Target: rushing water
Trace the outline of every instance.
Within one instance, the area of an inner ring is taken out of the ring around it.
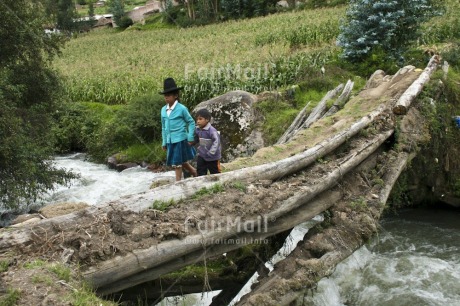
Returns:
[[[158,173],[154,173],[140,166],[127,169],[121,172],[109,169],[105,165],[88,162],[85,154],[78,153],[55,158],[55,164],[57,168],[64,168],[72,171],[80,175],[80,178],[73,181],[71,187],[62,186],[58,186],[55,190],[45,197],[43,201],[47,203],[72,202],[82,202],[93,205],[117,199],[122,196],[147,191],[152,183],[152,180],[160,176],[174,176],[173,172]]]
[[[452,305],[460,305],[460,210],[436,210],[418,209],[401,211],[398,215],[386,217],[381,221],[380,233],[368,244],[362,247],[346,260],[338,265],[333,275],[320,281],[316,290],[307,294],[304,298],[304,305],[338,306],[343,305],[437,305],[441,306]],[[56,158],[56,166],[72,170],[82,176],[70,187],[60,187],[45,197],[46,203],[65,202],[84,202],[92,205],[116,199],[122,196],[148,190],[153,179],[160,176],[175,176],[172,172],[158,174],[139,167],[120,172],[109,170],[106,166],[87,162],[83,154],[75,154]],[[166,299],[160,305],[209,305],[216,292],[205,294],[197,294]],[[290,239],[299,240],[306,232],[309,226],[301,225],[292,234]],[[278,261],[290,246],[288,241],[284,250],[273,258]],[[248,292],[248,285],[241,294]],[[255,274],[253,281],[257,278]]]
[[[362,247],[346,260],[338,265],[333,275],[320,281],[316,293],[306,296],[304,305],[386,305],[391,306],[404,305],[437,305],[441,306],[454,305],[460,305],[460,210],[440,210],[418,209],[401,211],[398,215],[384,218],[381,223],[380,233],[369,244]]]

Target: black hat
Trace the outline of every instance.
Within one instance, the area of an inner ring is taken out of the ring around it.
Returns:
[[[164,81],[164,90],[159,94],[164,94],[181,90],[184,87],[177,87],[177,86],[174,79],[172,78],[166,78]]]

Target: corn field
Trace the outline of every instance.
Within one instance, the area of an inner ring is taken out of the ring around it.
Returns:
[[[68,42],[61,56],[55,61],[55,65],[62,75],[68,95],[72,101],[100,102],[110,104],[124,104],[139,96],[161,90],[163,78],[173,76],[180,85],[185,86],[182,100],[190,107],[228,91],[238,89],[256,93],[268,90],[275,90],[294,83],[307,69],[318,69],[339,52],[335,42],[338,34],[340,21],[345,14],[346,7],[337,7],[276,14],[263,17],[184,29],[178,28],[168,28],[146,31],[131,29],[120,32],[113,30],[94,31]],[[460,31],[460,20],[457,13],[460,8],[457,0],[446,0],[447,9],[444,15],[435,18],[423,26],[423,34],[418,43],[422,45],[434,44],[450,39],[458,39]]]
[[[277,14],[253,19],[227,22],[208,26],[185,29],[159,29],[151,31],[127,30],[123,32],[112,30],[95,31],[68,42],[62,54],[54,63],[63,77],[67,93],[72,101],[86,101],[119,104],[127,103],[136,97],[147,93],[161,91],[163,79],[170,76],[174,77],[178,83],[186,87],[182,99],[192,105],[233,89],[247,90],[254,93],[279,88],[293,83],[302,71],[310,67],[320,68],[336,51],[335,42],[339,21],[345,12],[345,7]]]

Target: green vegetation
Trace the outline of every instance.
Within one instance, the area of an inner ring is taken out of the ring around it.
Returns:
[[[54,154],[53,137],[50,128],[52,119],[50,114],[55,110],[60,98],[60,82],[56,73],[50,66],[50,62],[59,51],[62,41],[59,37],[49,36],[44,33],[42,26],[48,20],[45,15],[40,1],[12,0],[5,0],[0,3],[0,19],[2,23],[0,31],[0,109],[0,208],[15,208],[26,205],[36,200],[44,192],[54,188],[56,183],[67,184],[75,176],[60,169],[56,169],[50,161],[50,157]],[[27,19],[27,23],[22,22]]]
[[[29,269],[34,269],[40,267],[42,267],[46,265],[46,262],[42,260],[36,259],[38,260],[32,260],[34,261],[27,262],[24,264],[24,268]]]
[[[243,192],[246,192],[247,191],[247,187],[246,184],[240,181],[234,181],[229,184],[230,187],[237,189]]]
[[[197,199],[202,197],[206,195],[214,194],[223,192],[225,189],[225,188],[222,184],[218,183],[208,188],[204,187],[197,191],[191,198],[193,199]]]
[[[68,294],[63,294],[57,297],[59,304],[79,305],[83,306],[90,305],[102,305],[109,306],[117,304],[108,300],[103,300],[98,297],[90,286],[73,273],[71,267],[55,262],[47,262],[37,259],[24,263],[22,268],[30,271],[24,274],[20,271],[14,272],[18,275],[30,275],[33,284],[43,284],[47,286],[47,290],[53,291],[54,286],[59,287],[56,292],[62,292],[63,284],[64,281],[67,287],[72,289],[68,291]],[[20,291],[10,289],[0,302],[1,306],[17,305],[17,303],[21,301]]]
[[[361,197],[355,200],[350,203],[350,207],[355,211],[362,211],[366,210],[368,206],[367,205],[367,201],[365,198]]]
[[[296,78],[300,77],[305,69],[311,66],[319,69],[335,52],[334,42],[329,39],[320,44],[314,42],[324,35],[328,35],[325,30],[312,36],[301,29],[306,29],[311,26],[320,29],[332,30],[330,24],[335,21],[338,29],[338,21],[344,13],[344,8],[330,8],[313,11],[293,12],[240,21],[233,21],[196,28],[180,29],[156,29],[152,31],[95,31],[68,42],[62,55],[54,64],[64,77],[68,94],[72,101],[92,101],[110,104],[128,103],[136,97],[149,93],[158,92],[165,77],[173,76],[179,84],[186,86],[183,99],[190,108],[198,102],[236,88],[250,91],[255,93],[296,83]],[[282,37],[291,30],[294,23],[299,29],[302,45],[292,52],[288,42],[283,39],[273,44],[261,44],[255,42],[269,36]]]
[[[3,298],[0,299],[0,306],[12,306],[17,305],[17,301],[19,300],[21,293],[19,290],[15,289],[9,288],[6,294]]]
[[[37,274],[32,276],[32,282],[36,284],[43,283],[49,286],[52,285],[54,281],[53,280],[50,276],[46,275]]]
[[[61,264],[58,264],[56,263],[49,266],[49,270],[55,274],[59,278],[57,279],[63,280],[67,282],[69,282],[71,277],[71,269]]]
[[[164,211],[168,208],[176,204],[175,200],[173,199],[171,199],[168,201],[155,200],[152,205],[152,208],[156,210]]]
[[[87,151],[94,161],[103,162],[110,156],[118,152],[119,162],[129,161],[157,163],[165,159],[165,154],[161,148],[161,124],[159,116],[161,108],[164,104],[163,97],[158,94],[140,96],[127,105],[108,105],[100,103],[79,102],[65,104],[55,115],[56,123],[53,130],[56,137],[59,151],[63,152],[70,151]]]
[[[0,273],[5,272],[8,270],[9,265],[9,261],[1,260],[0,263]]]
[[[402,1],[374,0],[375,1],[361,0],[351,0],[346,15],[346,21],[341,27],[341,32],[338,38],[338,43],[343,48],[343,52],[342,56],[351,62],[356,63],[370,58],[382,56],[392,60],[396,62],[401,62],[403,53],[407,50],[411,43],[421,36],[421,33],[417,31],[421,23],[428,20],[436,14],[437,9],[432,0]]]

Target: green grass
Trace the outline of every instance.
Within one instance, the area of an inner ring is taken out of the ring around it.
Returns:
[[[361,197],[355,200],[350,203],[350,207],[355,211],[362,211],[366,210],[368,206],[367,205],[367,200],[363,197]]]
[[[71,277],[71,270],[67,267],[61,264],[51,264],[53,265],[49,266],[49,270],[55,274],[61,280],[65,280],[63,281],[69,282]]]
[[[0,261],[0,274],[1,272],[5,272],[7,271],[9,266],[9,262],[7,261],[2,261],[4,260]]]
[[[225,189],[225,188],[222,184],[218,183],[208,188],[204,187],[197,191],[191,198],[193,199],[197,199],[202,197],[206,195],[214,194],[223,192]]]
[[[164,211],[168,208],[176,204],[175,200],[173,199],[171,199],[168,201],[155,200],[152,205],[152,208],[157,210]]]
[[[33,275],[32,278],[32,282],[37,284],[42,283],[43,283],[49,286],[53,284],[54,282],[52,278],[48,275],[43,275],[39,274],[37,275]]]
[[[234,181],[229,184],[230,186],[239,190],[243,192],[246,192],[247,191],[247,187],[246,184],[240,181]]]
[[[9,288],[5,296],[3,296],[0,300],[0,306],[12,306],[17,305],[17,301],[19,300],[21,294],[19,290]]]
[[[42,267],[46,265],[46,262],[42,260],[33,260],[35,261],[28,262],[24,264],[24,268],[29,269],[34,269],[40,267]]]

